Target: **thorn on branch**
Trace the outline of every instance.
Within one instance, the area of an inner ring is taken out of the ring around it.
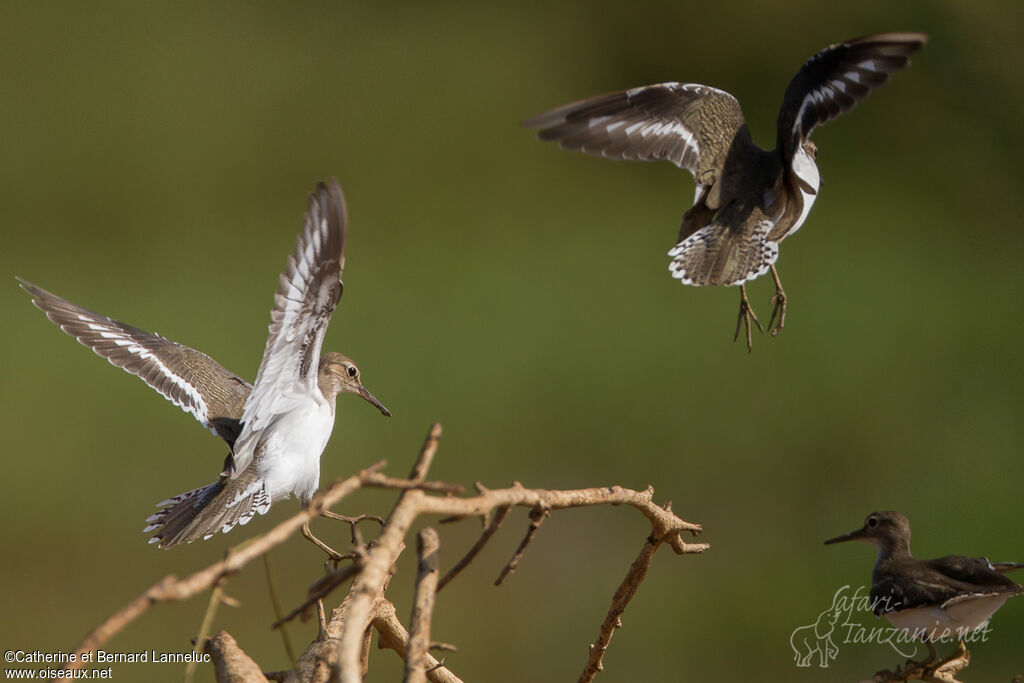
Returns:
[[[446,657],[444,657],[432,666],[425,671],[428,675],[433,672],[446,667]]]

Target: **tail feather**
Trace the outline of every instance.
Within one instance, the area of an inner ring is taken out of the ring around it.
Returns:
[[[183,493],[158,504],[160,510],[146,519],[148,525],[142,530],[147,533],[156,531],[149,543],[158,543],[160,548],[168,548],[181,543],[190,543],[201,538],[205,540],[220,532],[227,533],[236,525],[245,525],[257,514],[266,514],[272,502],[262,479],[243,477],[234,480],[224,477],[218,482]]]
[[[767,239],[767,233],[772,223],[767,220],[757,224],[753,230],[736,230],[716,221],[702,228],[683,240],[667,254],[674,258],[668,267],[673,276],[684,284],[698,286],[721,285],[737,285],[763,275],[778,258],[778,243]]]

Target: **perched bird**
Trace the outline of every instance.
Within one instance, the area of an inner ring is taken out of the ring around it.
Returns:
[[[337,394],[354,393],[375,406],[387,417],[391,413],[363,386],[358,367],[350,358],[334,352],[320,353],[329,320],[341,296],[346,230],[346,209],[343,194],[335,179],[328,184],[320,183],[311,195],[303,229],[275,295],[267,343],[254,386],[207,355],[159,336],[87,310],[19,278],[19,282],[52,322],[111,363],[135,375],[224,440],[231,447],[218,481],[158,503],[159,511],[147,519],[146,532],[155,532],[150,541],[164,548],[230,531],[236,524],[247,524],[256,513],[265,514],[273,503],[292,494],[305,506],[319,487],[320,457],[333,430]],[[330,554],[338,554],[314,536],[306,524],[303,535]]]
[[[908,519],[896,511],[882,511],[868,515],[862,528],[825,541],[825,545],[859,539],[877,546],[878,553],[872,576],[870,596],[875,616],[885,616],[893,626],[910,637],[920,639],[929,646],[932,661],[936,658],[933,642],[953,638],[961,640],[981,626],[1011,597],[1024,594],[1024,588],[1005,576],[1006,572],[1024,568],[1024,563],[992,563],[985,559],[950,555],[927,561],[919,560],[912,556],[909,545],[911,532]]]
[[[753,142],[737,100],[727,92],[700,84],[671,82],[639,87],[568,104],[524,121],[525,126],[539,129],[538,138],[557,142],[563,148],[616,159],[649,161],[665,159],[690,172],[697,183],[693,206],[684,214],[669,269],[673,277],[690,286],[739,285],[741,301],[734,339],[738,337],[741,322],[745,325],[748,351],[751,347],[750,321],[762,328],[748,301],[744,284],[771,270],[776,289],[770,329],[773,336],[785,326],[786,296],[775,267],[780,242],[803,225],[822,183],[815,161],[817,148],[809,138],[814,128],[849,110],[909,62],[909,56],[923,46],[928,36],[918,33],[886,33],[855,39],[828,47],[809,59],[791,80],[778,115],[776,149],[767,152]]]

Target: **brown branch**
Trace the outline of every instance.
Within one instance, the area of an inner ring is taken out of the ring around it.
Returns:
[[[356,575],[342,604],[332,612],[329,623],[322,615],[320,633],[284,678],[289,681],[361,681],[367,666],[369,628],[377,629],[385,647],[397,643],[404,657],[409,638],[398,622],[382,615],[390,604],[383,596],[411,526],[421,514],[455,518],[479,517],[488,524],[481,537],[463,559],[446,575],[445,584],[461,571],[490,539],[513,506],[531,508],[531,528],[510,563],[513,568],[544,517],[552,510],[599,505],[627,505],[641,512],[651,524],[649,553],[665,542],[677,553],[701,553],[708,545],[683,541],[681,533],[698,534],[703,527],[684,521],[672,512],[670,505],[660,506],[653,502],[653,487],[640,492],[617,486],[574,490],[527,489],[517,482],[510,488],[490,490],[478,485],[475,497],[452,496],[461,487],[426,480],[441,434],[440,424],[433,425],[408,479],[396,479],[379,474],[383,461],[346,479],[334,482],[302,511],[262,535],[234,549],[223,560],[181,579],[171,576],[163,578],[102,623],[81,641],[76,654],[99,648],[156,603],[183,600],[211,587],[291,536],[309,521],[359,488],[384,485],[402,491],[382,531],[368,548],[361,549],[353,567],[317,582],[324,593],[352,575]],[[596,646],[602,655],[620,615],[645,573],[651,557],[641,554],[620,588]],[[457,682],[459,680],[427,653],[425,663],[415,667],[433,681]]]
[[[419,567],[412,614],[410,618],[410,633],[404,671],[404,682],[409,683],[423,683],[426,679],[426,669],[433,665],[427,659],[427,654],[430,644],[431,621],[438,580],[440,539],[435,529],[428,527],[420,531],[418,538]]]
[[[938,662],[926,663],[911,661],[893,671],[885,670],[877,672],[871,680],[874,683],[904,683],[915,680],[920,680],[929,683],[958,683],[957,674],[968,666],[970,661],[970,653],[961,641],[954,653],[945,659]]]
[[[396,609],[392,603],[386,599],[381,601],[375,611],[371,622],[373,627],[379,634],[379,647],[391,649],[404,658],[408,647],[409,635],[397,617]],[[461,679],[447,669],[443,661],[439,661],[428,652],[424,655],[429,666],[426,672],[427,678],[434,683],[463,683]]]
[[[531,522],[523,539],[508,562],[502,570],[498,577],[494,582],[495,587],[501,585],[504,581],[517,567],[527,546],[532,540],[544,520],[550,515],[550,511],[545,508],[534,508],[529,515]]]
[[[403,490],[384,528],[365,558],[357,592],[355,584],[348,594],[351,600],[348,616],[338,643],[339,680],[343,683],[361,683],[359,661],[361,638],[372,616],[373,599],[387,571],[397,559],[397,550],[417,517],[421,515],[438,515],[444,517],[484,517],[497,508],[516,506],[545,510],[552,510],[599,505],[630,505],[645,515],[653,527],[650,536],[657,544],[668,543],[678,554],[703,552],[709,545],[701,543],[687,543],[682,540],[681,531],[696,534],[703,530],[700,525],[686,522],[673,513],[670,505],[660,506],[653,502],[653,488],[640,492],[617,486],[563,491],[525,488],[518,483],[507,489],[481,490],[476,496],[465,498],[431,495],[420,489]],[[424,480],[437,448],[441,432],[440,425],[435,423],[432,427],[409,479],[415,481]]]
[[[217,681],[257,681],[266,680],[265,675],[260,668],[238,645],[234,638],[225,631],[221,631],[207,640],[204,646],[204,652],[210,655],[214,668],[215,677]]]
[[[221,579],[237,572],[250,562],[272,548],[284,542],[310,520],[320,515],[323,510],[331,506],[365,485],[364,481],[387,463],[383,460],[344,480],[337,480],[297,514],[281,523],[262,536],[257,537],[232,550],[223,560],[213,564],[183,579],[170,575],[161,579],[98,626],[83,639],[76,648],[76,662],[69,664],[68,669],[80,669],[84,652],[97,650],[156,603],[182,601],[210,588]]]
[[[597,673],[603,670],[603,658],[615,630],[621,626],[621,616],[646,576],[655,552],[663,541],[648,536],[640,553],[629,569],[626,576],[620,584],[613,597],[611,606],[600,628],[598,639],[590,645],[590,654],[584,670],[579,679],[579,683],[588,683],[593,680]]]
[[[359,580],[353,583],[346,600],[350,601],[347,617],[340,635],[338,647],[338,678],[344,683],[361,683],[362,678],[357,667],[362,635],[370,622],[374,598],[382,585],[389,570],[394,566],[410,524],[415,518],[414,506],[406,502],[420,499],[427,495],[422,490],[410,489],[402,491],[389,519],[373,547],[368,551]],[[441,424],[433,423],[411,472],[409,479],[413,481],[423,481],[434,458],[441,434]],[[414,513],[410,516],[407,512],[403,514],[407,510]]]
[[[322,603],[318,604],[320,615],[320,630],[317,636],[284,679],[285,683],[325,683],[337,677],[337,646],[338,638],[346,624],[350,623],[350,610],[354,597],[358,592],[363,577],[357,576],[352,587],[341,604],[333,610],[329,622],[322,611]],[[388,569],[382,583],[377,587],[373,596],[373,609],[386,600],[384,594],[394,570],[394,565]],[[357,657],[360,677],[364,674],[363,665],[365,661],[364,656],[368,656],[368,642],[365,629],[359,636],[359,650]],[[398,549],[399,555],[404,549],[404,543]]]
[[[228,579],[222,576],[215,584],[210,594],[207,609],[201,622],[198,634],[194,642],[194,651],[198,653],[204,652],[218,607],[223,603],[225,598],[224,585]],[[193,661],[186,664],[184,683],[191,683],[194,678],[197,662]]]
[[[498,507],[493,517],[485,528],[480,537],[474,545],[459,562],[452,567],[439,582],[437,590],[439,591],[461,572],[477,555],[496,532],[509,513],[511,508],[507,506]]]
[[[265,574],[271,603],[277,622],[283,622],[282,607],[280,597],[277,588],[276,576],[274,571],[270,553],[266,553],[263,555]],[[282,627],[280,629],[283,645],[290,665],[294,666],[296,659],[294,648],[289,635],[287,629]]]
[[[402,490],[415,489],[440,493],[455,494],[462,494],[465,489],[461,485],[443,482],[417,480],[411,477],[407,479],[396,478],[377,473],[367,479],[364,486]]]
[[[339,585],[358,574],[362,565],[354,564],[339,570],[333,571],[313,584],[306,600],[298,606],[272,624],[272,630],[281,627],[301,614],[324,598]]]

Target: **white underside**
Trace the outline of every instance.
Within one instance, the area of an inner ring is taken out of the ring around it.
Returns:
[[[1007,594],[974,594],[952,599],[940,606],[922,607],[887,613],[886,617],[894,627],[905,632],[909,637],[921,638],[923,634],[929,640],[960,638],[986,623],[989,619],[1005,602],[1011,596]]]
[[[260,473],[264,478],[267,491],[274,502],[293,493],[301,500],[307,501],[318,489],[320,472],[320,458],[333,430],[334,415],[327,401],[308,401],[305,405],[274,417],[272,421],[263,431],[265,438],[262,457],[258,465]]]
[[[795,233],[802,225],[806,219],[817,196],[820,185],[820,175],[813,158],[801,147],[793,157],[792,169],[798,177],[815,191],[810,193],[801,188],[800,190],[803,200],[803,207],[800,215],[787,235]]]

